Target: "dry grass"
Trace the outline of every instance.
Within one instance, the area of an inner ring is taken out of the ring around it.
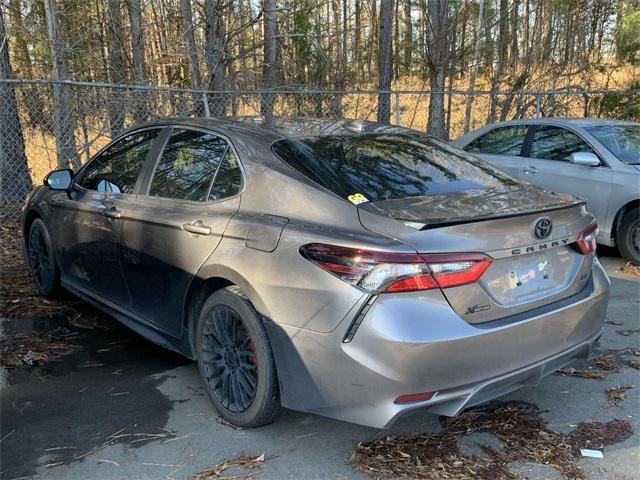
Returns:
[[[628,275],[640,277],[640,266],[633,265],[631,262],[627,262],[620,268],[621,272],[622,272]]]
[[[265,459],[265,454],[257,455],[249,455],[242,453],[238,455],[220,462],[192,476],[189,480],[214,480],[218,479],[235,480],[247,480],[252,478],[251,473],[242,473],[234,475],[224,475],[224,472],[230,469],[241,469],[250,470],[260,468],[263,466]]]
[[[566,368],[558,369],[558,373],[563,376],[568,376],[584,378],[589,379],[595,379],[599,380],[603,379],[607,376],[607,372],[600,371],[596,370],[586,369]]]
[[[21,230],[20,223],[16,221],[7,221],[5,220],[0,222],[0,269],[11,267],[18,267],[23,264],[22,243]]]
[[[616,357],[613,355],[608,355],[606,356],[599,356],[591,358],[591,363],[602,370],[609,372],[615,372],[619,369],[616,361]]]
[[[34,332],[9,335],[5,335],[0,338],[0,366],[7,368],[23,366],[33,366],[40,365],[49,361],[55,361],[70,353],[78,347],[70,343],[66,337],[71,333],[66,328],[59,328],[53,331],[42,335]]]
[[[640,332],[640,328],[637,328],[633,329],[627,329],[617,330],[616,333],[622,336],[630,336],[635,333],[639,333]]]
[[[563,434],[550,431],[536,406],[519,401],[495,406],[488,406],[467,411],[457,417],[443,420],[444,432],[394,436],[357,445],[351,462],[354,467],[371,478],[452,479],[487,478],[502,480],[518,478],[508,469],[511,462],[530,462],[552,466],[567,478],[576,479],[585,478],[585,474],[576,462],[580,455],[580,448],[600,449],[604,446],[626,440],[633,434],[630,424],[625,420],[616,420],[606,423],[583,423],[570,433]],[[500,451],[486,446],[481,447],[486,455],[481,457],[462,454],[458,448],[458,439],[479,431],[489,432],[500,440],[503,446]]]
[[[608,403],[611,406],[618,406],[626,397],[626,392],[632,388],[632,386],[627,384],[619,385],[606,390]]]

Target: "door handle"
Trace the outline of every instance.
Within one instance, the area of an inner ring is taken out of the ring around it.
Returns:
[[[521,168],[521,171],[526,174],[535,174],[539,173],[539,170],[534,166],[527,166]]]
[[[102,215],[108,218],[113,219],[117,219],[121,218],[122,214],[120,211],[119,211],[114,207],[109,207],[102,211]]]
[[[182,229],[190,233],[200,235],[210,235],[212,231],[211,227],[204,224],[201,220],[197,220],[190,223],[186,223],[182,225]]]

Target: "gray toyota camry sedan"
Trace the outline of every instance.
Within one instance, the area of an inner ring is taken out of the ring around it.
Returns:
[[[574,358],[587,355],[601,333],[608,301],[609,281],[595,255],[597,225],[580,200],[520,182],[473,156],[412,130],[359,121],[328,122],[306,119],[172,119],[132,128],[104,148],[79,171],[55,170],[31,193],[24,207],[23,224],[26,256],[40,293],[51,297],[64,288],[100,308],[146,338],[197,361],[207,391],[218,412],[237,426],[259,426],[272,420],[282,406],[375,427],[388,427],[399,415],[418,408],[448,416],[526,385],[533,385]]]

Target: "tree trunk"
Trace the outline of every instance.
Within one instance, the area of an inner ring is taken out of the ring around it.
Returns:
[[[6,32],[4,12],[4,6],[0,3],[0,108],[3,112],[0,116],[0,207],[16,207],[20,205],[32,187],[25,150],[24,138],[20,122],[17,103],[13,84],[1,83],[1,80],[12,78],[12,71],[10,61],[8,43]]]
[[[484,9],[484,0],[479,0],[479,11],[476,29],[475,32],[475,41],[473,63],[470,76],[468,93],[466,101],[464,128],[464,133],[468,133],[470,129],[471,119],[471,113],[474,100],[475,85],[480,57],[480,44],[483,21]]]
[[[111,82],[115,84],[124,84],[126,79],[126,74],[124,54],[124,38],[122,14],[120,0],[107,0],[109,33],[108,37],[109,49],[109,69]],[[125,98],[121,95],[122,91],[118,89],[114,89],[111,93],[111,97],[108,100],[109,117],[111,136],[113,138],[119,134],[124,128],[124,124],[126,112],[125,105]]]
[[[385,123],[390,123],[390,93],[392,73],[392,33],[393,22],[394,0],[380,0],[378,47],[378,88],[380,92],[378,95],[377,118],[378,122]]]
[[[275,87],[276,72],[277,46],[276,32],[277,22],[277,9],[276,0],[263,0],[264,42],[263,74],[262,85],[264,90],[273,90]],[[273,112],[275,97],[271,94],[263,94],[261,102],[261,115],[268,117],[272,116]]]
[[[225,22],[224,24],[225,7],[224,0],[205,0],[204,6],[205,16],[205,54],[208,80],[206,83],[209,89],[218,92],[223,92],[225,89],[225,54],[224,50],[225,44]],[[213,116],[223,116],[226,111],[226,97],[223,94],[209,98],[210,105],[210,111]]]
[[[141,24],[141,0],[127,0],[128,9],[131,26],[131,38],[132,64],[134,81],[139,84],[145,84],[145,54],[144,31]]]
[[[379,31],[378,27],[377,8],[377,0],[371,0],[370,13],[370,38],[368,44],[367,67],[367,79],[370,83],[373,79],[372,66],[374,54],[374,44],[373,37],[375,33]]]
[[[445,79],[448,68],[449,53],[448,10],[448,0],[429,0],[427,8],[428,19],[427,24],[427,41],[430,88],[431,92],[429,106],[429,115],[427,129],[427,134],[440,139],[446,140],[445,110],[444,99]]]
[[[44,99],[42,98],[40,86],[35,83],[30,85],[26,85],[18,93],[28,114],[28,119],[27,126],[36,126],[43,129],[49,134],[53,135],[53,127],[51,121],[47,118],[43,118],[42,111],[42,107]],[[15,51],[18,54],[13,57],[13,70],[21,78],[35,79],[32,56],[28,45],[23,35],[18,34],[13,39]],[[8,13],[10,14],[11,23],[18,32],[24,32],[25,28],[22,17],[22,0],[10,0]]]
[[[509,23],[508,0],[500,0],[499,17],[498,48],[498,59],[497,66],[491,79],[491,91],[499,90],[504,74],[506,65],[508,60],[509,34]],[[499,100],[499,96],[492,93],[491,98],[487,124],[495,122],[497,107]]]
[[[145,52],[144,31],[141,22],[141,0],[127,0],[128,11],[130,19],[131,39],[131,53],[134,83],[141,85],[146,83],[145,66]],[[146,101],[146,92],[142,91],[133,91],[134,101],[134,109],[133,113],[137,124],[146,120],[148,116],[148,107]]]
[[[355,0],[355,23],[354,54],[356,70],[360,76],[361,70],[361,37],[362,39],[361,30],[362,26],[361,17],[361,0]]]
[[[404,71],[411,74],[412,62],[413,36],[412,2],[412,0],[404,0],[404,53]]]
[[[191,82],[192,88],[197,89],[202,88],[202,82],[199,64],[197,48],[195,38],[192,5],[191,0],[181,0],[180,4],[182,19],[183,35],[186,41],[188,55],[190,60]]]
[[[68,85],[59,82],[68,80],[67,68],[63,53],[62,43],[59,33],[55,0],[44,0],[45,11],[52,67],[52,78],[56,82],[53,87],[54,117],[54,129],[56,140],[56,147],[57,163],[60,168],[65,168],[69,166],[79,167],[80,163],[75,143],[75,122],[71,96]]]

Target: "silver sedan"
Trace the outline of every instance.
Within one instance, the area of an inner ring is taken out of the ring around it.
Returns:
[[[233,120],[175,119],[135,127],[117,138],[77,172],[54,170],[30,196],[24,206],[23,227],[26,255],[38,289],[43,295],[54,296],[61,287],[92,303],[151,340],[197,361],[206,390],[219,413],[238,426],[259,426],[272,420],[281,406],[377,427],[389,426],[400,414],[419,408],[449,416],[525,385],[533,385],[577,356],[586,356],[602,331],[610,283],[595,255],[597,225],[580,200],[522,183],[473,156],[411,130],[361,122],[327,122],[310,120],[246,118]]]
[[[452,143],[481,158],[517,178],[554,191],[568,193],[586,199],[588,210],[596,217],[599,227],[598,243],[610,246],[617,246],[623,257],[635,264],[640,266],[640,124],[626,121],[594,119],[543,119],[516,120],[489,125],[463,136]]]

